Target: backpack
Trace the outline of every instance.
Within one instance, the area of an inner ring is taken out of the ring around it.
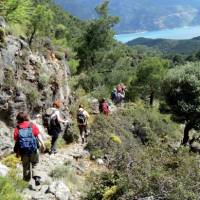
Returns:
[[[86,122],[86,117],[83,112],[84,111],[79,111],[77,115],[77,122],[80,124],[85,124]]]
[[[117,92],[113,90],[111,94],[111,99],[113,102],[116,98],[116,94]]]
[[[102,103],[101,107],[102,105],[102,110],[104,114],[108,114],[109,112],[109,107],[107,103],[106,102]]]
[[[27,128],[21,128],[18,126],[17,126],[19,133],[18,131],[19,137],[18,141],[19,149],[20,154],[24,154],[29,155],[37,151],[38,146],[38,142],[36,138],[33,134],[32,129],[32,125],[31,122]]]
[[[52,115],[56,112],[51,110],[50,112],[50,109],[47,109],[46,113],[42,116],[43,124],[44,127],[48,129],[50,129],[56,127],[60,127],[60,125],[58,121],[57,116],[54,116],[52,119]]]

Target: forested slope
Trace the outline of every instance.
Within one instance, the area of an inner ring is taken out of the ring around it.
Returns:
[[[19,160],[14,155],[8,155],[12,149],[12,137],[15,115],[23,106],[32,117],[43,114],[45,109],[50,106],[53,100],[58,98],[62,100],[63,110],[66,115],[71,118],[72,124],[65,140],[60,137],[58,154],[61,158],[47,154],[43,154],[41,165],[44,180],[41,191],[32,190],[33,199],[41,199],[40,193],[55,200],[60,193],[54,188],[63,186],[61,192],[72,194],[70,199],[100,200],[161,199],[166,200],[188,199],[199,200],[199,185],[200,179],[199,162],[200,98],[200,65],[196,51],[194,59],[182,59],[171,52],[170,56],[152,49],[140,47],[134,48],[117,42],[114,38],[115,33],[112,28],[118,23],[118,17],[109,15],[107,0],[96,8],[98,18],[86,22],[79,20],[48,1],[41,1],[31,0],[21,1],[6,0],[0,2],[0,62],[0,88],[1,92],[0,101],[0,113],[2,136],[10,141],[9,151],[1,155],[3,164],[13,169],[5,178],[0,177],[0,192],[2,198],[12,200],[22,200],[22,194],[31,192],[27,184],[21,181]],[[102,114],[94,114],[92,103],[96,101],[98,110],[98,100],[104,98],[109,101],[111,92],[118,83],[124,83],[127,87],[125,102],[120,105],[114,105],[110,101],[113,109],[108,118]],[[91,115],[89,123],[90,133],[87,144],[83,146],[76,144],[79,132],[76,122],[78,104],[83,104]],[[56,169],[44,168],[51,162],[50,166]],[[0,148],[5,143],[0,140]],[[51,144],[47,139],[46,146]],[[57,182],[53,184],[52,180]],[[72,93],[68,93],[70,89]]]

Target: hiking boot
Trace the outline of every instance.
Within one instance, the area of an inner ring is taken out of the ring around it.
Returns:
[[[40,185],[40,177],[35,177],[35,185],[38,186]]]
[[[40,184],[40,177],[38,176],[34,176],[33,178],[35,181],[35,186],[41,185]]]
[[[85,140],[86,139],[82,138],[82,144],[84,144]]]

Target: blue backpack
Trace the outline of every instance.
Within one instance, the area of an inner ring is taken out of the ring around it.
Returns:
[[[29,155],[37,151],[38,145],[37,139],[36,138],[33,134],[32,129],[32,125],[30,122],[30,125],[26,128],[20,128],[19,126],[17,127],[19,131],[19,140],[18,138],[19,146],[19,151],[22,155],[23,154]]]

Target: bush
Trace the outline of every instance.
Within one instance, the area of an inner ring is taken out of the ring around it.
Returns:
[[[46,73],[42,74],[39,74],[38,81],[38,87],[39,89],[43,89],[47,86],[48,86],[50,78]]]
[[[78,128],[73,123],[73,125],[68,127],[67,129],[66,127],[63,137],[64,141],[68,144],[73,142],[77,142],[79,138],[79,133],[78,135],[79,131]]]
[[[105,177],[104,173],[97,177],[92,181],[92,186],[85,199],[90,200],[100,200],[107,198],[111,200],[117,199],[122,200],[136,199],[151,196],[161,199],[167,199],[171,200],[180,199],[191,199],[198,200],[198,186],[195,184],[200,181],[200,176],[198,173],[198,155],[189,153],[187,148],[181,147],[177,150],[172,149],[170,146],[180,140],[182,134],[179,126],[170,120],[170,116],[161,114],[155,109],[145,109],[140,103],[133,105],[126,105],[124,109],[106,118],[100,115],[95,120],[91,128],[91,133],[87,147],[93,155],[104,157],[110,169],[114,171],[115,177],[108,175]],[[133,123],[138,126],[139,134],[134,135]],[[141,145],[141,138],[143,134],[145,139],[148,141]],[[121,142],[120,145],[116,145],[116,142],[113,142],[113,137],[117,142],[120,137]],[[142,130],[142,135],[140,134]]]
[[[13,168],[11,169],[15,169],[18,163],[19,165],[20,161],[20,158],[17,158],[15,154],[12,154],[2,159],[2,163],[8,167]]]
[[[8,178],[0,177],[0,200],[22,200],[22,196],[21,198],[20,194],[17,193],[12,180]]]
[[[4,87],[6,87],[10,89],[11,88],[15,86],[14,72],[13,68],[6,68],[4,71],[4,84],[3,82]]]
[[[76,74],[79,66],[79,61],[74,59],[70,59],[68,63],[69,65],[71,74],[74,75]]]
[[[35,107],[40,99],[41,96],[37,88],[35,87],[27,87],[25,92],[27,97],[27,99],[29,103],[32,107]]]

